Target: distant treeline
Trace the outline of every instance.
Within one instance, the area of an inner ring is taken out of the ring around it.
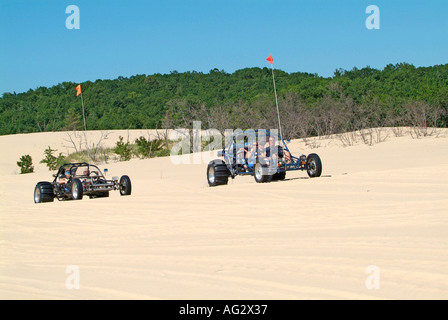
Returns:
[[[172,128],[189,126],[194,119],[202,121],[202,128],[215,128],[219,130],[241,128],[277,128],[277,121],[271,68],[245,68],[230,74],[215,68],[208,73],[192,72],[132,76],[128,78],[120,77],[116,79],[81,83],[86,114],[86,125],[88,130]],[[275,75],[284,132],[287,138],[336,133],[376,126],[411,126],[420,125],[446,127],[448,123],[448,64],[418,68],[406,63],[390,64],[381,71],[370,67],[348,70],[337,69],[332,77],[326,78],[307,73],[287,73],[281,70],[275,70]],[[31,132],[71,130],[83,128],[81,102],[75,90],[78,83],[64,82],[50,88],[42,87],[22,93],[4,93],[0,101],[0,135]]]

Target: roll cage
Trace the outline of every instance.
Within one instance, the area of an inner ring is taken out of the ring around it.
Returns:
[[[101,170],[97,166],[84,162],[81,163],[67,163],[60,166],[57,173],[53,175],[54,177],[54,182],[61,177],[65,177],[65,174],[67,171],[70,172],[71,179],[85,179],[93,177],[103,180],[106,180]]]
[[[254,161],[267,162],[271,172],[283,172],[297,170],[306,170],[306,156],[302,155],[299,157],[293,156],[286,143],[281,136],[276,133],[265,130],[247,130],[245,131],[239,131],[233,134],[226,142],[226,146],[223,150],[218,152],[218,156],[222,156],[233,178],[235,175],[252,175],[253,171],[244,167],[248,160],[247,158],[242,158],[241,154],[247,154],[255,142],[259,145],[266,145],[269,141],[270,136],[274,138],[277,154],[283,154],[286,150],[290,155],[290,162],[274,160],[275,161],[266,161],[268,157],[272,160],[272,154],[276,153],[271,151],[271,154],[262,158],[258,156]],[[270,147],[265,147],[259,151],[265,151]]]

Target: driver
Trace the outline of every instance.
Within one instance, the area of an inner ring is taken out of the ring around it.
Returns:
[[[70,179],[71,178],[71,174],[70,170],[67,169],[64,174],[61,174],[58,179],[58,183],[61,184],[63,184],[67,183]]]
[[[246,165],[245,154],[245,149],[241,147],[237,152],[236,159],[236,164],[239,165],[244,166]]]

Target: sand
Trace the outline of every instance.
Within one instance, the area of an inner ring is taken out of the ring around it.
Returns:
[[[396,138],[390,133],[386,141],[370,146],[360,143],[344,148],[338,139],[321,139],[307,145],[301,140],[291,141],[290,148],[294,154],[319,153],[324,166],[322,177],[309,179],[305,172],[288,173],[285,181],[258,185],[252,177],[237,177],[226,186],[209,188],[206,179],[206,163],[174,165],[169,157],[104,164],[99,168],[108,168],[110,176],[130,175],[133,187],[132,195],[124,198],[114,191],[109,198],[34,204],[33,192],[36,182],[51,180],[51,171],[38,162],[43,158],[43,150],[49,146],[63,153],[71,150],[64,141],[68,133],[35,133],[0,137],[0,299],[361,299],[448,299],[448,130],[441,130],[437,136],[414,139],[409,135]],[[35,165],[35,173],[19,176],[16,163],[23,154],[31,154]],[[135,139],[147,131],[115,131],[111,132],[106,144],[112,146],[120,134]],[[93,140],[100,132],[89,132]]]

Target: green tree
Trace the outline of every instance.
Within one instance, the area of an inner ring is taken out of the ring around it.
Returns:
[[[75,108],[70,108],[68,111],[66,116],[64,120],[64,125],[63,130],[70,131],[78,130],[82,129],[81,120],[81,115],[76,113],[74,109]]]
[[[123,142],[123,137],[121,136],[119,136],[119,141],[116,142],[116,145],[114,149],[112,150],[120,157],[119,160],[122,161],[129,161],[132,157],[132,149],[131,145],[129,141],[125,142]]]
[[[21,170],[21,174],[31,173],[34,172],[34,168],[32,164],[32,157],[29,155],[23,155],[17,163]]]
[[[136,144],[136,151],[137,155],[141,158],[150,158],[151,154],[155,154],[163,149],[164,141],[159,139],[153,140],[148,140],[144,137],[142,136],[135,140]]]
[[[215,115],[221,113],[221,120],[229,119],[230,125],[235,127],[255,124],[266,125],[270,124],[276,115],[272,115],[270,105],[275,101],[272,80],[272,71],[268,68],[244,68],[231,73],[214,68],[207,73],[191,71],[181,73],[174,71],[169,74],[137,75],[108,80],[87,81],[81,84],[85,90],[86,114],[86,124],[88,128],[97,130],[128,129],[132,128],[141,129],[160,128],[167,110],[173,126],[181,126],[186,123],[191,123],[193,113],[202,105],[207,112],[195,119],[211,125],[217,118]],[[351,99],[355,104],[368,105],[375,103],[376,111],[385,114],[396,114],[403,117],[406,111],[404,106],[409,102],[418,101],[442,107],[443,111],[436,122],[437,126],[446,127],[448,120],[448,64],[425,67],[417,67],[406,63],[388,64],[382,71],[368,66],[350,70],[336,69],[333,76],[328,78],[309,73],[299,72],[288,73],[275,69],[275,76],[280,109],[282,97],[296,95],[301,105],[311,110],[324,103],[329,95],[337,103]],[[49,88],[42,87],[22,93],[3,93],[0,98],[0,134],[9,134],[44,131],[69,130],[78,130],[84,127],[79,98],[74,95],[75,84],[71,82],[64,82]]]
[[[58,150],[52,150],[50,146],[44,151],[44,156],[46,157],[39,162],[41,163],[45,163],[49,169],[50,170],[55,170],[59,167],[58,166],[62,164],[65,159],[61,152],[57,157],[53,155],[53,151],[54,152]]]

